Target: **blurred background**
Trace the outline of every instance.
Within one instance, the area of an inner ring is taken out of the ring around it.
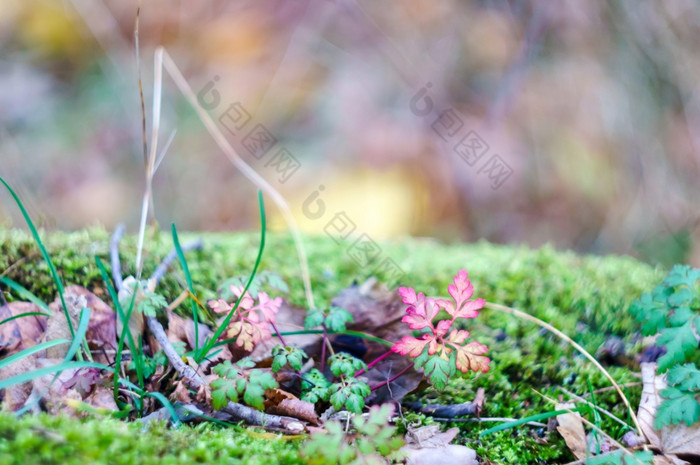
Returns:
[[[139,18],[140,62],[135,53],[136,0],[4,0],[0,13],[0,175],[16,188],[32,216],[48,229],[75,229],[100,223],[109,229],[122,220],[136,231],[145,184],[139,69],[142,78],[148,138],[151,132],[155,49],[163,45],[226,140],[248,164],[285,197],[302,231],[355,239],[364,234],[374,240],[407,236],[431,236],[447,242],[485,239],[499,243],[546,244],[582,252],[630,254],[652,263],[686,262],[700,266],[700,81],[700,4],[694,0],[589,2],[532,0],[416,0],[393,2],[340,0],[214,1],[154,0],[143,2]],[[155,216],[162,226],[174,221],[180,230],[234,230],[258,228],[256,187],[230,163],[166,70],[163,79],[158,148],[168,147],[153,179]],[[20,214],[4,191],[0,195],[0,224],[23,227]],[[283,231],[287,226],[271,201],[267,202],[272,228]]]

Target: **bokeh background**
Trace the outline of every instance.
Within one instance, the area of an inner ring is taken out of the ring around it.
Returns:
[[[303,232],[326,234],[330,220],[341,212],[355,227],[352,238],[364,233],[376,240],[406,236],[430,236],[449,242],[485,239],[500,243],[550,244],[582,252],[630,254],[653,263],[700,262],[699,188],[700,182],[700,4],[693,0],[642,1],[616,0],[593,2],[532,0],[416,0],[393,2],[338,0],[216,1],[144,0],[139,17],[140,63],[134,51],[137,0],[3,0],[0,10],[0,174],[16,188],[32,216],[45,228],[74,229],[98,223],[110,228],[123,220],[136,231],[145,182],[138,70],[142,77],[148,135],[152,126],[154,51],[162,44],[196,93],[213,81],[220,103],[209,111],[215,121],[234,102],[250,115],[251,120],[237,135],[216,124],[246,162],[285,196]],[[181,230],[233,230],[258,228],[256,188],[223,154],[167,73],[163,77],[159,148],[172,139],[153,179],[155,217],[161,224],[176,223]],[[454,146],[471,130],[488,146],[488,153],[473,165],[460,158]],[[243,137],[260,123],[278,142],[259,158],[246,152]],[[284,147],[300,166],[284,183],[270,161]],[[21,217],[6,192],[0,193],[0,223],[22,227]],[[304,213],[303,204],[315,191],[327,207],[322,219]],[[287,227],[272,202],[267,203],[273,229]],[[496,177],[488,160],[495,160],[511,175]],[[430,113],[415,111],[430,104]]]

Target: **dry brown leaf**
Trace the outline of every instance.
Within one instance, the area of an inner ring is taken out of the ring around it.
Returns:
[[[66,288],[64,294],[68,305],[68,299],[79,300],[79,303],[90,309],[90,320],[85,337],[90,348],[95,351],[95,361],[110,363],[103,354],[103,350],[112,350],[117,348],[117,339],[116,326],[117,316],[115,311],[101,299],[91,292],[81,286],[73,285]],[[64,317],[62,321],[65,321],[63,310],[61,306],[61,300],[58,298],[48,306],[53,310],[55,315]],[[80,314],[81,306],[78,310],[78,317]]]
[[[33,395],[42,394],[42,402],[48,412],[52,414],[67,413],[74,413],[73,409],[66,406],[65,401],[69,399],[73,400],[82,401],[82,397],[77,390],[64,388],[64,384],[76,375],[76,372],[80,369],[66,369],[60,373],[54,382],[55,373],[49,374],[36,378],[32,380],[33,390]],[[38,369],[61,364],[64,360],[61,358],[45,358],[36,360],[36,368]]]
[[[21,317],[0,325],[0,352],[4,356],[8,356],[14,353],[35,345],[38,343],[45,330],[47,317],[41,316],[28,316]],[[29,302],[12,302],[7,305],[0,306],[0,321],[21,314],[31,312],[41,312],[40,308],[34,304]]]
[[[399,450],[405,454],[407,464],[416,465],[432,465],[438,463],[442,465],[477,465],[476,452],[466,446],[449,444],[459,432],[459,428],[454,427],[444,432],[440,431],[439,425],[430,425],[419,428],[415,428],[409,425],[407,429],[406,440],[406,445]]]
[[[300,400],[292,394],[280,389],[270,389],[265,392],[266,399],[265,404],[265,412],[272,414],[291,417],[306,421],[318,426],[319,419],[315,411],[314,405],[309,402]]]
[[[71,340],[73,336],[65,312],[61,309],[62,305],[60,301],[51,304],[50,306],[54,312],[48,319],[45,332],[43,337],[43,341],[49,341],[59,339],[66,339]],[[64,297],[70,319],[70,324],[74,330],[78,327],[81,311],[87,305],[85,297],[78,294],[73,294],[65,293]],[[68,346],[65,344],[47,348],[46,354],[47,358],[54,359],[64,358],[68,350]]]
[[[567,445],[571,451],[578,460],[585,460],[587,456],[587,445],[586,434],[580,414],[577,412],[571,412],[558,415],[556,417],[559,424],[556,428],[564,439]],[[571,409],[576,408],[573,403],[556,404],[556,410]]]
[[[658,406],[661,402],[660,392],[667,387],[665,376],[656,376],[657,363],[641,363],[643,389],[638,414],[638,419],[643,431],[652,444],[656,446],[672,461],[681,460],[675,455],[692,455],[700,458],[700,424],[696,423],[690,427],[682,424],[664,427],[660,432],[653,429],[654,419]]]
[[[114,399],[113,391],[104,387],[99,386],[94,389],[94,391],[83,401],[96,408],[109,410],[111,411],[115,411],[119,410]]]
[[[32,382],[24,382],[26,383],[16,384],[5,389],[4,392],[3,405],[11,411],[16,411],[22,408],[32,391]],[[0,368],[0,379],[7,379],[36,369],[36,364],[37,354],[18,360],[4,367]]]
[[[459,428],[454,427],[442,433],[439,425],[429,425],[418,428],[408,425],[407,432],[405,437],[407,445],[412,445],[418,447],[441,447],[450,443],[456,436],[459,432]]]

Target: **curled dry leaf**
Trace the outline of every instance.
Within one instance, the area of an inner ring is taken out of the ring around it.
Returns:
[[[8,387],[4,391],[3,406],[11,411],[17,411],[24,405],[32,391],[32,382],[25,382]],[[37,354],[21,359],[1,368],[0,369],[0,379],[7,379],[36,369],[36,364]]]
[[[319,425],[319,419],[315,411],[314,405],[310,402],[302,401],[292,394],[280,389],[270,389],[265,392],[266,399],[264,404],[266,413],[297,418],[315,425]]]
[[[399,450],[405,454],[407,464],[414,465],[432,465],[438,463],[442,465],[477,465],[476,452],[465,446],[448,444],[459,434],[459,428],[454,427],[442,433],[438,425],[430,425],[419,428],[415,428],[409,425],[407,429],[406,445]]]
[[[672,463],[683,463],[673,461],[680,460],[677,455],[700,457],[700,422],[689,427],[682,423],[676,425],[664,427],[661,431],[654,430],[653,426],[655,417],[658,407],[662,400],[660,392],[667,387],[665,377],[656,375],[657,363],[641,363],[643,389],[638,412],[638,419],[644,433],[652,444],[660,449]]]
[[[0,325],[0,352],[3,356],[7,356],[30,347],[36,345],[45,331],[47,318],[43,316],[25,316],[10,321]],[[29,302],[12,302],[7,305],[0,306],[0,321],[25,313],[34,312],[41,312],[40,308],[34,304]]]
[[[586,434],[580,414],[577,412],[570,412],[561,414],[556,417],[559,424],[557,431],[561,434],[570,450],[578,460],[585,460],[587,456],[587,443]],[[575,408],[574,403],[556,404],[556,410],[571,409]]]
[[[69,306],[68,299],[78,302],[91,310],[88,328],[85,336],[90,348],[96,351],[97,354],[101,354],[103,350],[111,350],[116,349],[116,313],[112,308],[96,295],[85,288],[77,285],[71,285],[65,289],[65,297]],[[54,311],[54,315],[59,315],[64,316],[61,306],[60,298],[58,298],[48,306]],[[77,309],[77,314],[79,319],[81,307]],[[65,322],[65,317],[61,320]]]
[[[73,336],[65,313],[61,308],[61,302],[51,304],[51,307],[54,312],[48,319],[45,334],[44,332],[43,341],[49,341],[59,339],[66,339],[71,340]],[[74,330],[78,327],[81,311],[87,305],[85,297],[77,294],[65,293],[64,297],[67,308],[68,315],[70,319],[70,324]],[[46,357],[58,359],[65,357],[68,350],[68,346],[64,344],[51,347],[46,351]]]

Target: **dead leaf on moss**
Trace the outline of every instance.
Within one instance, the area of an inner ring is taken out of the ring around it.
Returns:
[[[17,411],[24,405],[32,391],[32,382],[25,382],[8,387],[4,390],[3,405],[11,411]],[[6,366],[0,368],[0,379],[7,379],[36,369],[36,364],[37,354],[18,360]]]
[[[665,376],[656,376],[657,363],[641,363],[643,389],[638,414],[638,419],[643,431],[652,444],[656,446],[671,460],[680,460],[677,455],[700,457],[700,424],[697,423],[689,427],[682,423],[664,427],[660,432],[653,427],[655,417],[658,406],[662,401],[660,392],[667,387]]]
[[[91,349],[104,350],[116,349],[116,313],[112,308],[96,295],[85,288],[77,285],[71,285],[65,289],[65,295],[71,295],[84,298],[86,307],[90,308],[91,312],[88,328],[86,334],[86,339]],[[60,300],[56,299],[50,306],[54,311],[58,310],[62,312],[60,308]]]
[[[96,408],[108,410],[115,411],[119,410],[114,399],[113,391],[101,386],[97,386],[94,390],[84,401],[85,402]]]
[[[56,301],[49,306],[55,312],[48,319],[45,332],[43,337],[43,341],[49,341],[59,339],[66,339],[71,340],[73,335],[67,319],[66,314],[62,309],[62,305],[60,301]],[[64,297],[67,308],[67,312],[70,318],[70,324],[74,330],[78,327],[82,310],[87,305],[85,297],[78,294],[65,293]],[[66,343],[46,349],[46,357],[50,359],[57,359],[64,358],[68,350]]]
[[[47,318],[43,316],[28,316],[17,318],[1,325],[0,326],[0,351],[4,356],[8,356],[14,353],[36,345],[45,331]],[[32,312],[41,312],[40,308],[34,304],[29,302],[12,302],[7,305],[0,306],[0,321],[20,314]]]
[[[556,417],[558,423],[557,430],[564,439],[567,445],[571,451],[578,460],[584,460],[588,456],[586,434],[580,414],[577,412],[569,412],[561,414]],[[576,406],[572,403],[556,404],[556,410],[572,409]]]
[[[265,402],[265,412],[272,414],[291,417],[306,421],[318,426],[319,419],[315,411],[314,405],[310,402],[302,401],[292,394],[280,389],[270,389],[265,392],[266,399]]]
[[[476,452],[465,446],[448,444],[459,434],[459,428],[455,427],[441,433],[440,425],[430,425],[419,428],[415,428],[409,425],[405,437],[406,445],[399,450],[406,455],[406,464],[415,465],[432,465],[438,463],[442,465],[477,465]]]

